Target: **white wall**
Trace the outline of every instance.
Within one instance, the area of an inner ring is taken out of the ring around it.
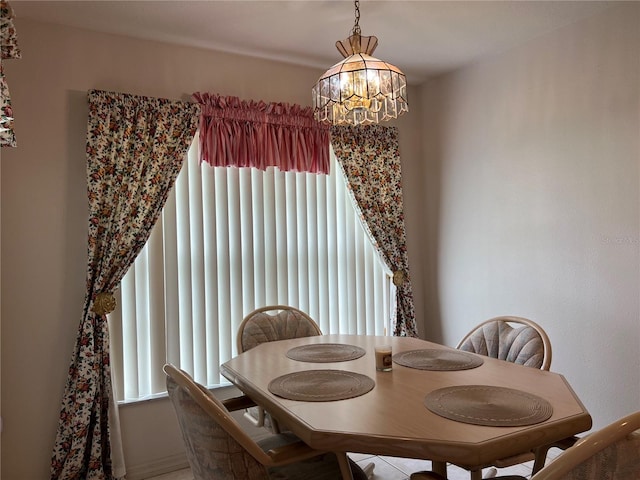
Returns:
[[[639,190],[640,134],[640,2],[624,3],[610,10],[459,71],[433,80],[422,87],[426,194],[424,198],[430,232],[425,257],[428,315],[441,321],[426,326],[426,334],[453,346],[473,325],[493,316],[508,314],[527,317],[544,326],[553,344],[552,370],[564,374],[594,418],[595,428],[640,408],[640,201]]]
[[[312,86],[322,72],[312,69],[206,51],[106,35],[17,19],[16,23],[23,59],[5,63],[5,71],[9,82],[16,119],[18,149],[2,149],[1,178],[2,337],[1,344],[2,413],[3,419],[1,477],[7,480],[47,479],[64,385],[80,319],[85,289],[87,216],[85,150],[87,111],[87,91],[94,88],[158,97],[189,99],[192,92],[206,91],[245,98],[310,105]],[[124,406],[121,410],[125,455],[129,470],[139,472],[158,461],[171,461],[184,452],[168,400],[145,404]],[[422,177],[418,138],[419,103],[399,122],[403,168],[410,179]],[[409,242],[418,255],[410,261],[419,265],[419,223],[409,220]],[[420,186],[414,181],[407,186],[407,197],[417,196]],[[415,215],[416,207],[408,206],[409,216]],[[419,99],[417,90],[409,93]],[[416,285],[422,284],[416,274]]]

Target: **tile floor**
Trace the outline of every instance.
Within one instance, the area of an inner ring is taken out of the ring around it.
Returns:
[[[351,458],[358,463],[363,466],[370,462],[374,462],[376,464],[372,480],[407,480],[412,472],[423,470],[429,470],[431,465],[431,461],[365,455],[361,454],[351,454]],[[530,479],[531,474],[532,462],[498,470],[498,475],[506,475],[511,474],[520,475]],[[185,469],[149,478],[148,480],[194,480],[189,469]],[[448,466],[448,480],[470,480],[469,472],[460,468],[453,466]],[[548,457],[550,461],[554,456],[554,450],[551,450]]]

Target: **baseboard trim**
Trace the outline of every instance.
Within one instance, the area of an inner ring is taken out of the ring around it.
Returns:
[[[183,469],[188,468],[189,466],[186,454],[182,453],[160,459],[150,463],[131,466],[127,466],[126,480],[143,480],[148,478]]]

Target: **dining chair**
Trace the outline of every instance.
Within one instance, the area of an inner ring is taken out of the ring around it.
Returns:
[[[462,350],[530,367],[549,371],[551,365],[552,351],[551,343],[548,336],[542,327],[531,320],[522,317],[512,316],[498,316],[485,321],[476,326],[460,340],[456,348]],[[497,473],[496,468],[502,468],[534,460],[534,473],[544,466],[548,449],[554,447],[565,448],[573,444],[575,439],[571,438],[539,449],[534,452],[527,452],[507,458],[497,459],[484,478],[493,478]],[[474,470],[471,474],[471,480],[482,479],[482,472]]]
[[[594,432],[583,437],[534,475],[530,480],[636,480],[640,479],[640,410],[625,416]]]
[[[167,376],[167,391],[176,413],[194,480],[209,480],[214,478],[222,480],[265,480],[269,479],[286,480],[330,480],[341,479],[367,480],[367,474],[343,452],[327,452],[314,450],[291,433],[275,434],[256,443],[229,412],[244,408],[253,402],[247,397],[243,396],[221,401],[184,371],[170,364],[166,364],[163,369]]]
[[[246,315],[238,328],[237,339],[238,352],[242,353],[262,343],[272,341],[322,335],[320,327],[308,314],[292,306],[280,305],[272,305],[258,308]]]
[[[322,335],[320,327],[309,315],[295,307],[283,305],[271,305],[258,308],[246,315],[238,328],[237,337],[237,344],[238,352],[242,353],[251,349],[262,343],[273,341],[312,336]],[[277,421],[261,407],[257,406],[246,410],[245,416],[255,427],[264,427],[275,433],[280,433],[280,427]]]
[[[640,479],[640,410],[621,418],[606,426],[580,439],[530,478],[530,480],[636,480]],[[447,480],[434,472],[422,471],[411,474],[410,480]],[[516,476],[499,476],[494,480],[526,480],[526,477]]]
[[[456,348],[460,350],[466,351],[548,371],[551,365],[552,355],[551,343],[548,336],[541,326],[527,318],[512,316],[498,316],[485,321],[476,326],[460,340]]]

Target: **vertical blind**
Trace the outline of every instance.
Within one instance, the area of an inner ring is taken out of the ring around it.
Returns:
[[[220,374],[219,365],[236,355],[236,331],[244,316],[254,309],[265,305],[288,304],[303,310],[317,321],[323,333],[387,335],[392,309],[392,281],[362,226],[348,193],[344,177],[332,151],[330,175],[278,171],[274,166],[264,171],[253,168],[213,167],[198,162],[198,140],[196,136],[170,196],[147,244],[121,282],[116,310],[109,315],[111,338],[111,359],[116,397],[119,401],[134,401],[149,398],[166,391],[163,364],[170,362],[191,373],[198,382],[211,386],[228,383]]]

